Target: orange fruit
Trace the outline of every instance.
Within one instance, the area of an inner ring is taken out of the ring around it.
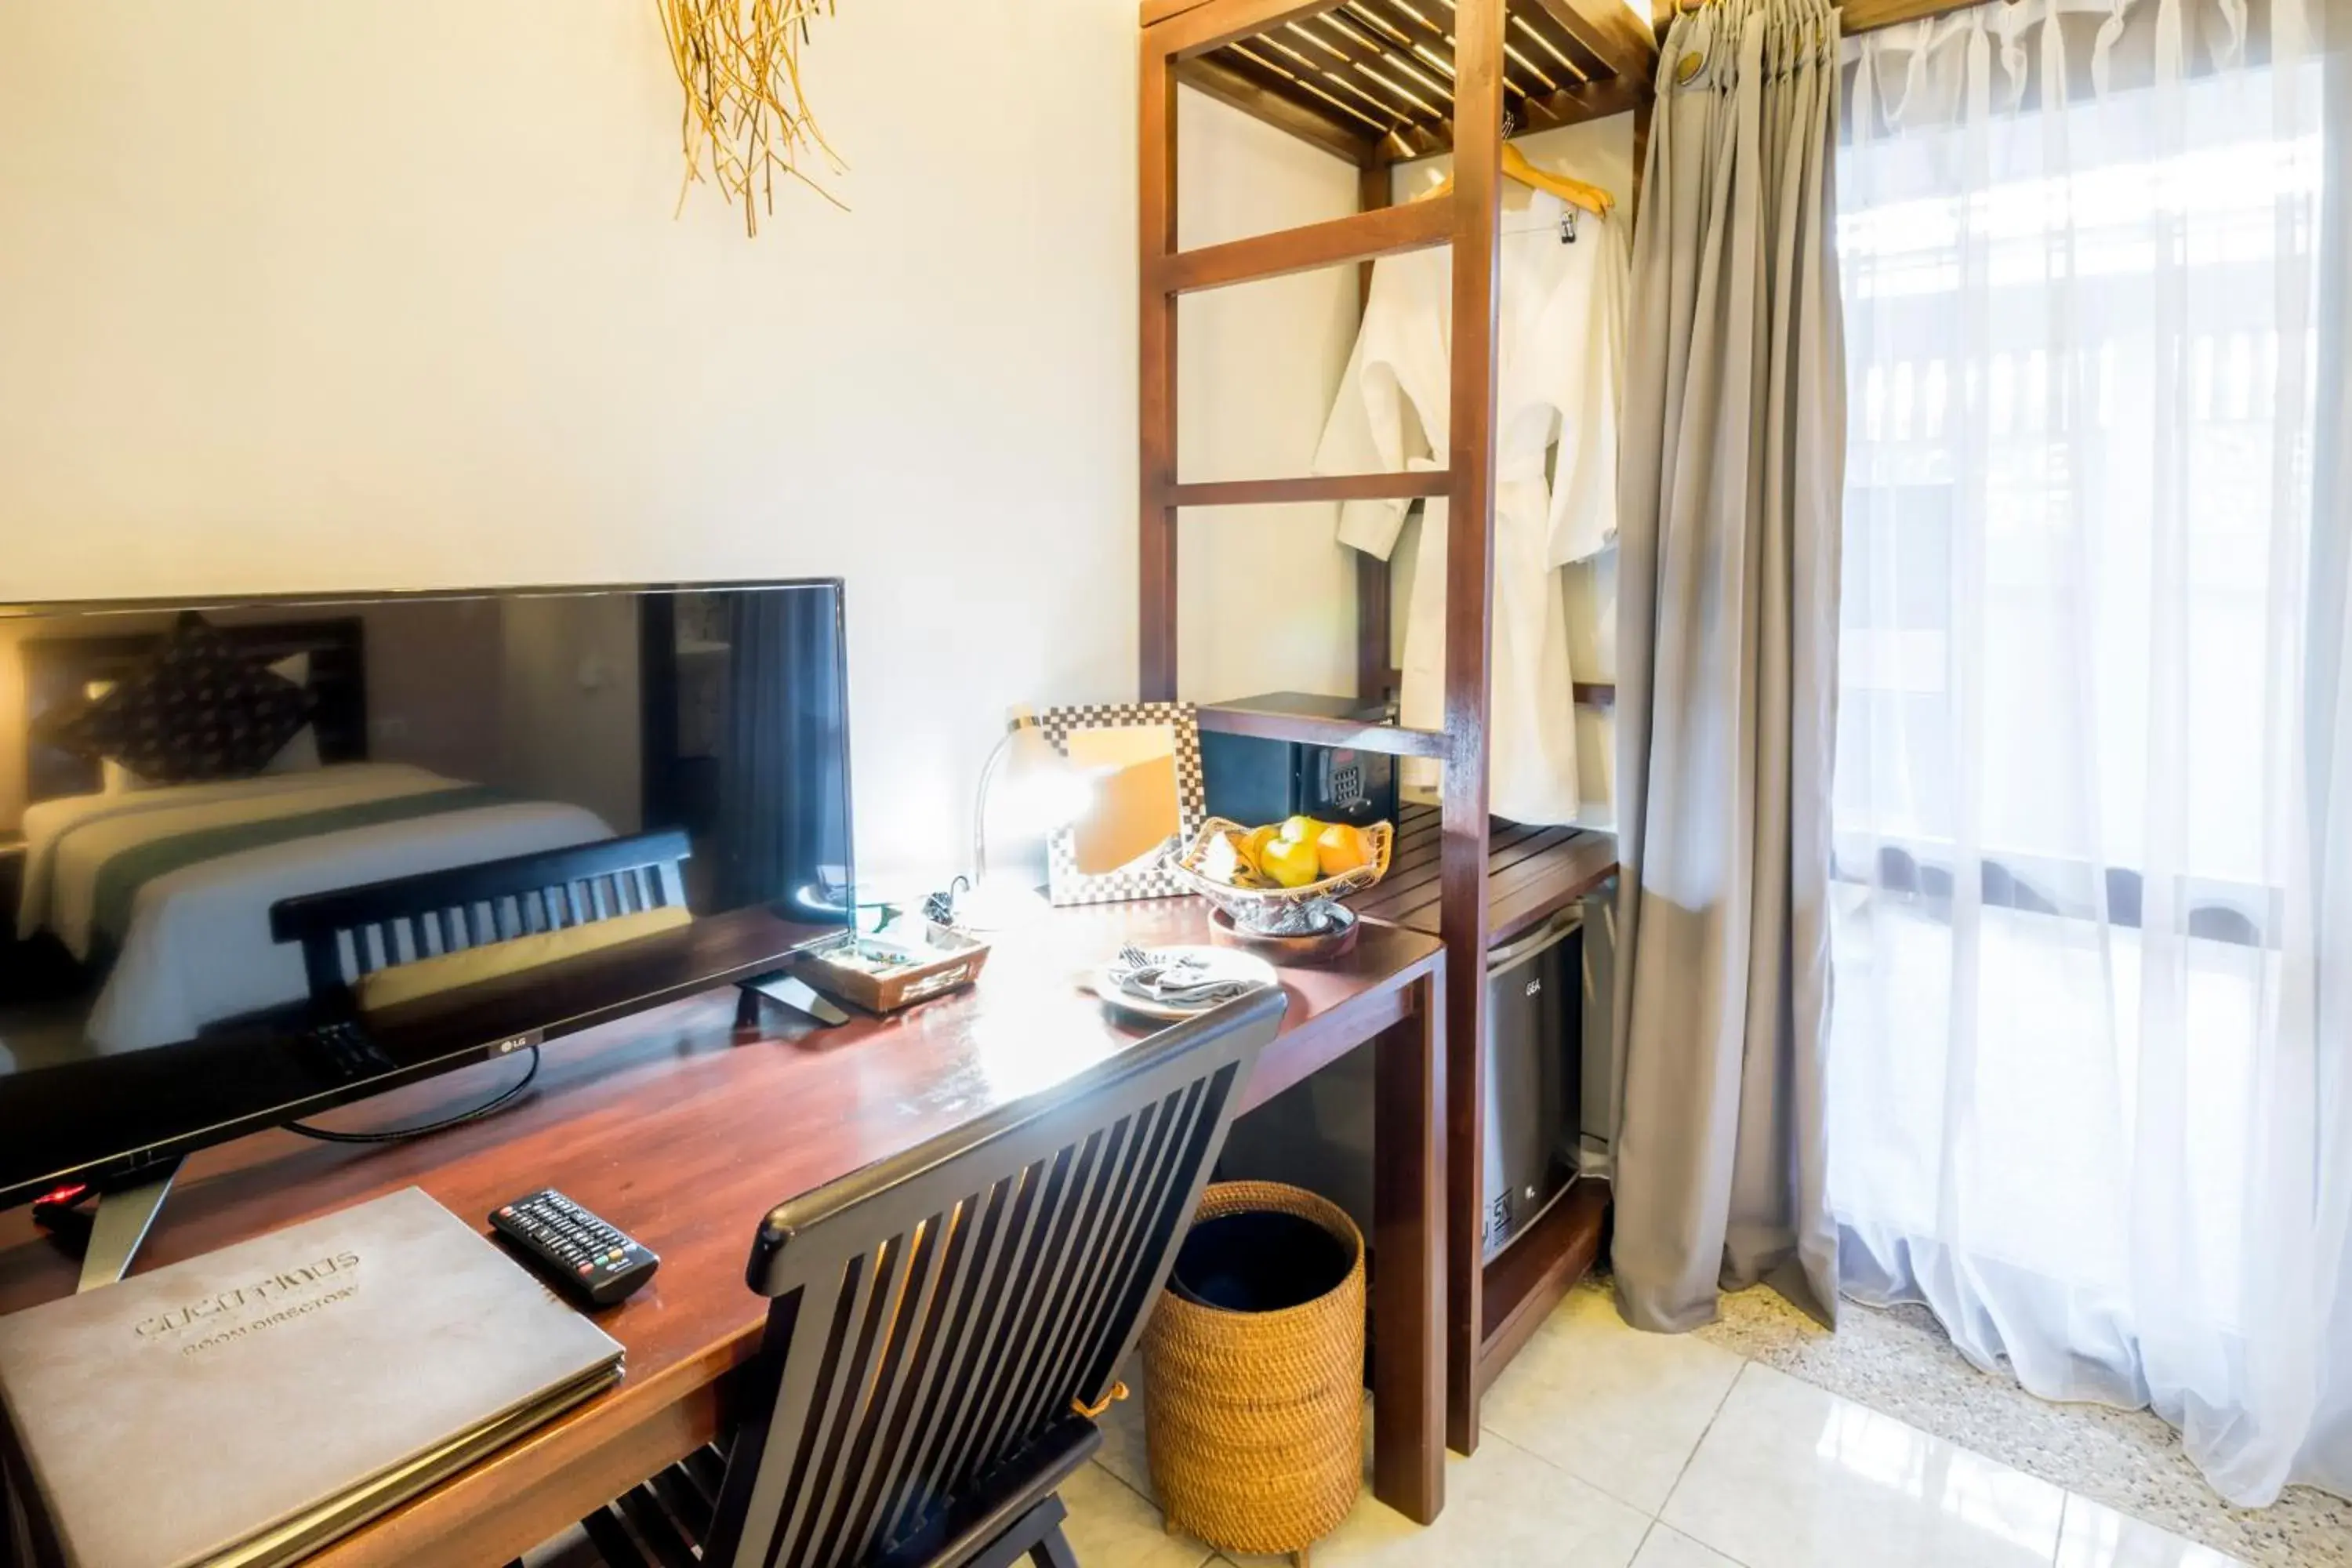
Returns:
[[[1322,878],[1336,877],[1370,864],[1372,858],[1371,847],[1367,837],[1360,829],[1347,824],[1333,824],[1324,827],[1315,839],[1318,866]]]

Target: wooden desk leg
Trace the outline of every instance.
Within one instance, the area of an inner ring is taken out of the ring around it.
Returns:
[[[1375,1497],[1419,1523],[1432,1522],[1443,1507],[1446,1410],[1445,1148],[1444,1055],[1442,987],[1434,974],[1412,985],[1413,1016],[1383,1032],[1376,1040],[1373,1340],[1374,1434],[1373,1486]]]
[[[30,1525],[24,1512],[30,1508],[29,1491],[21,1482],[12,1454],[0,1452],[0,1568],[28,1568],[33,1560],[30,1538]]]
[[[1456,1047],[1445,1067],[1444,1211],[1450,1226],[1444,1235],[1447,1360],[1445,1426],[1448,1447],[1466,1457],[1475,1453],[1481,1435],[1479,1366],[1484,1344],[1483,1261],[1484,1110],[1480,1050],[1474,1045]],[[1436,994],[1443,1005],[1445,984],[1440,979]]]

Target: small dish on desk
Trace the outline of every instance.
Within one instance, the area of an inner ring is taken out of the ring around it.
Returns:
[[[862,935],[832,948],[804,953],[794,968],[804,982],[876,1014],[888,1013],[975,983],[989,955],[989,944],[956,930],[928,923],[916,940],[891,936]]]
[[[1262,957],[1223,947],[1182,943],[1144,950],[1130,946],[1093,970],[1088,984],[1097,996],[1118,1010],[1159,1021],[1179,1021],[1205,1013],[1252,990],[1279,983],[1274,967]]]
[[[1297,934],[1276,934],[1254,931],[1239,923],[1229,910],[1212,909],[1209,921],[1212,942],[1219,946],[1253,953],[1277,964],[1311,965],[1332,963],[1355,949],[1360,931],[1360,921],[1355,911],[1335,900],[1327,900],[1305,915],[1311,927]]]

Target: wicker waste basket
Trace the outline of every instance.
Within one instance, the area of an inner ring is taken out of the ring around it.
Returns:
[[[1361,1479],[1365,1278],[1363,1240],[1344,1209],[1313,1194],[1276,1183],[1238,1182],[1210,1185],[1143,1339],[1150,1473],[1171,1533],[1181,1530],[1222,1551],[1290,1554],[1304,1568],[1310,1546],[1344,1520],[1357,1498]]]

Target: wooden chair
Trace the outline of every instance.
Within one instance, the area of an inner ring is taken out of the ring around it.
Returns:
[[[1075,1568],[1056,1489],[1101,1443],[1095,1423],[1163,1284],[1259,1051],[1275,1037],[1286,1003],[1270,987],[1164,1032],[1079,1078],[775,1208],[760,1227],[748,1270],[751,1288],[772,1299],[763,1345],[748,1380],[751,1410],[724,1458],[710,1447],[581,1522],[611,1568],[729,1564],[765,1568],[1003,1568],[1026,1558],[1042,1568]]]
[[[686,902],[680,865],[692,852],[683,830],[668,829],[481,862],[279,900],[270,910],[273,940],[301,943],[310,995],[319,1003],[342,998],[359,977],[422,958]]]

